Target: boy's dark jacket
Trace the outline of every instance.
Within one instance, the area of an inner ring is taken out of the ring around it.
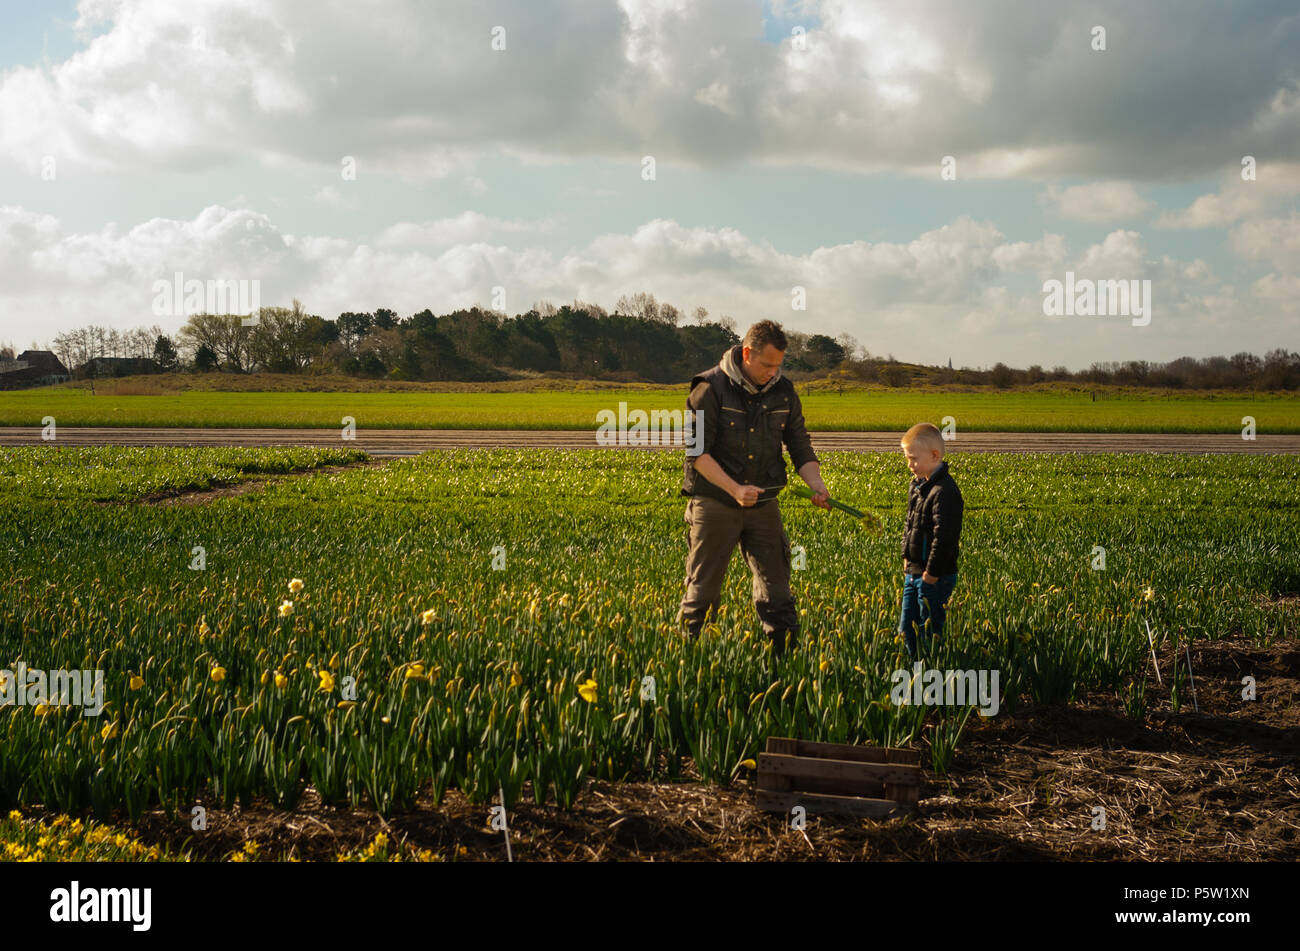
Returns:
[[[902,553],[907,562],[908,574],[921,574],[922,570],[934,577],[942,577],[957,572],[959,541],[964,503],[959,489],[949,473],[947,463],[943,461],[928,479],[913,478],[910,487]]]

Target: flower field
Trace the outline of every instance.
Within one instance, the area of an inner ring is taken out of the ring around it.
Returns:
[[[105,707],[96,718],[73,706],[0,706],[0,807],[134,819],[155,805],[187,817],[192,806],[265,801],[291,809],[311,786],[325,803],[391,813],[456,787],[475,802],[532,800],[570,806],[587,781],[692,777],[727,784],[773,735],[922,747],[930,768],[944,771],[973,708],[891,704],[891,672],[911,667],[896,632],[900,587],[899,542],[908,475],[900,455],[824,453],[822,470],[835,497],[881,518],[881,532],[783,494],[787,531],[807,562],[792,578],[806,631],[801,647],[774,661],[749,603],[750,576],[734,558],[719,623],[692,644],[674,633],[686,548],[679,452],[458,450],[274,483],[256,493],[189,506],[91,504],[247,475],[344,462],[360,454],[326,450],[0,449],[0,668],[102,669]],[[1269,600],[1300,589],[1300,462],[1298,457],[953,455],[949,461],[967,502],[959,580],[949,608],[948,636],[930,666],[1000,671],[1003,709],[1069,702],[1089,691],[1111,691],[1139,718],[1154,689],[1146,624],[1169,642],[1243,635],[1265,644],[1295,627]]]

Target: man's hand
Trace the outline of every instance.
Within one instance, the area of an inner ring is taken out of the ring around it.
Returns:
[[[749,507],[754,505],[761,494],[760,488],[753,485],[739,485],[732,491],[732,495],[741,507]]]
[[[829,511],[831,507],[829,503],[829,492],[820,475],[820,465],[816,462],[807,462],[799,471],[799,475],[814,494],[812,500],[813,504]]]
[[[937,584],[938,578],[929,574],[928,571],[923,571],[922,577],[922,581],[932,585]]]

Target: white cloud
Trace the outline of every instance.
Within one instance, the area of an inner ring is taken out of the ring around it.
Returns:
[[[669,219],[650,220],[629,233],[608,233],[559,254],[530,244],[555,226],[550,219],[496,219],[471,210],[449,218],[390,226],[366,241],[283,233],[271,218],[250,209],[206,208],[191,221],[153,218],[126,230],[110,225],[97,232],[69,232],[53,217],[9,206],[0,208],[0,264],[7,278],[0,290],[0,311],[13,323],[0,336],[26,335],[33,325],[45,336],[92,322],[127,327],[151,323],[152,283],[181,270],[188,280],[260,279],[265,306],[301,299],[309,311],[331,318],[343,311],[390,307],[404,315],[429,307],[436,313],[490,301],[494,285],[506,287],[506,311],[520,313],[536,300],[589,300],[611,307],[620,295],[645,289],[687,312],[699,305],[744,322],[770,316],[799,331],[852,334],[874,352],[893,352],[905,359],[945,359],[950,352],[958,365],[1085,363],[1095,359],[1167,359],[1193,347],[1228,352],[1285,345],[1294,279],[1278,275],[1255,284],[1247,304],[1238,303],[1230,285],[1217,283],[1203,261],[1149,260],[1141,234],[1120,229],[1074,255],[1059,235],[1045,234],[1035,242],[1008,242],[993,224],[963,216],[904,242],[848,242],[792,255],[732,228],[689,227]],[[1150,278],[1156,290],[1152,331],[1135,338],[1115,322],[1044,321],[1041,312],[1041,272],[1061,276],[1068,267],[1081,277]],[[791,310],[791,288],[806,287],[808,310]],[[170,331],[180,327],[178,319],[157,321]]]
[[[1145,245],[1139,232],[1125,230],[1117,230],[1107,235],[1100,244],[1094,244],[1088,248],[1075,268],[1081,277],[1128,279],[1141,277],[1146,258]]]
[[[1277,313],[1292,318],[1300,315],[1300,277],[1293,273],[1285,274],[1271,273],[1260,278],[1251,284],[1251,292],[1253,296],[1275,308]]]
[[[1200,174],[1223,167],[1223,142],[1246,142],[1261,155],[1294,155],[1300,147],[1300,100],[1292,72],[1300,21],[1262,3],[1247,10],[1206,0],[1156,0],[1136,6],[1108,0],[1086,13],[1070,5],[968,0],[820,0],[787,12],[807,19],[806,50],[763,41],[760,0],[598,0],[556,5],[504,0],[486,14],[474,6],[396,0],[377,6],[296,3],[291,0],[81,0],[79,24],[87,46],[61,64],[11,69],[0,78],[0,151],[32,171],[44,154],[97,170],[206,169],[252,155],[271,165],[334,167],[342,154],[364,155],[363,170],[424,181],[470,171],[475,156],[488,152],[568,159],[656,154],[684,164],[797,163],[833,168],[934,171],[940,155],[956,155],[964,176],[1067,175],[1138,180]],[[1097,16],[1110,18],[1112,50],[1091,52],[1088,30]],[[507,50],[491,50],[489,29],[507,26]]]
[[[1274,218],[1242,222],[1230,232],[1229,243],[1235,253],[1246,260],[1268,263],[1279,270],[1300,272],[1300,215],[1293,214],[1288,218]]]
[[[509,220],[490,217],[474,211],[466,211],[454,217],[432,220],[421,223],[401,222],[385,228],[375,239],[374,244],[381,248],[397,248],[426,249],[484,242],[491,238],[509,234],[547,233],[554,231],[558,224],[557,219],[551,218],[536,220],[513,219]]]
[[[1253,218],[1276,209],[1277,205],[1289,197],[1300,194],[1300,163],[1286,163],[1277,162],[1257,165],[1255,181],[1242,180],[1240,169],[1225,175],[1219,192],[1200,196],[1186,209],[1162,213],[1154,222],[1155,228],[1186,229],[1225,227],[1243,219]]]
[[[1091,223],[1109,223],[1133,218],[1142,215],[1154,206],[1154,202],[1142,198],[1132,183],[1119,181],[1105,181],[1062,188],[1052,184],[1039,200],[1054,214],[1070,220]]]
[[[336,185],[326,185],[317,190],[313,197],[313,202],[322,206],[342,210],[354,210],[361,206],[356,196],[345,196]]]
[[[1065,241],[1063,235],[1046,233],[1041,240],[1034,242],[1014,242],[1000,246],[992,253],[992,260],[1003,272],[1028,272],[1041,277],[1063,269],[1066,256]]]

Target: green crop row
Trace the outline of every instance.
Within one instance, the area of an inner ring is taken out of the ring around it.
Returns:
[[[774,735],[926,747],[941,770],[972,711],[966,706],[896,705],[890,695],[894,671],[911,668],[898,636],[899,540],[908,477],[900,454],[824,453],[823,471],[835,496],[882,519],[879,533],[793,497],[781,498],[787,529],[805,564],[793,577],[807,639],[782,659],[769,656],[753,610],[748,572],[733,558],[719,623],[690,643],[674,631],[686,553],[680,453],[648,451],[465,450],[392,461],[387,466],[276,482],[259,493],[182,508],[142,505],[69,507],[41,482],[0,495],[0,664],[104,671],[104,709],[94,718],[73,707],[0,706],[0,808],[22,805],[136,815],[156,803],[181,812],[197,801],[295,803],[309,784],[326,802],[395,811],[456,786],[478,802],[524,795],[569,806],[587,779],[674,778],[691,768],[706,781],[725,782]],[[1026,703],[1066,703],[1096,689],[1119,693],[1148,664],[1146,624],[1177,639],[1246,635],[1264,642],[1293,630],[1293,618],[1270,603],[1271,594],[1300,590],[1300,458],[1245,456],[957,456],[949,461],[966,499],[961,565],[945,640],[926,662],[931,667],[998,671],[1002,712]],[[136,474],[99,477],[155,480],[148,455],[127,457]],[[102,469],[116,473],[125,457],[97,449]],[[193,547],[205,549],[205,568],[194,569]]]

